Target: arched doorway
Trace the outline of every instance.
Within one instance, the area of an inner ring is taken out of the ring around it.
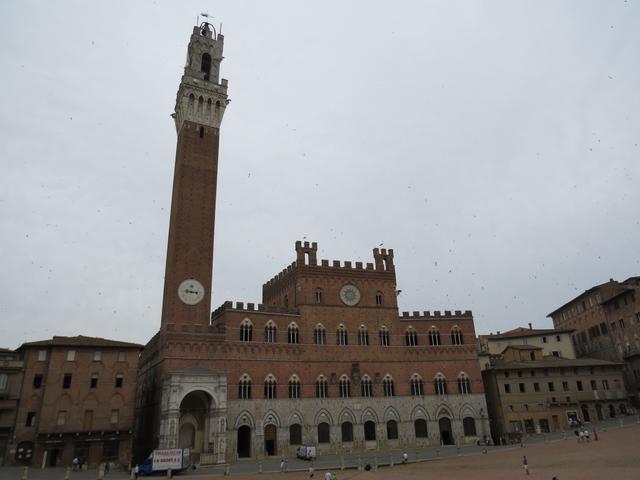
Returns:
[[[445,417],[441,417],[438,422],[439,424],[440,439],[442,445],[453,445],[453,437],[450,418]]]
[[[590,422],[590,415],[588,406],[586,404],[582,404],[581,406],[581,410],[584,422]]]
[[[185,423],[180,426],[179,441],[179,448],[188,448],[193,449],[195,442],[195,436],[196,430],[195,426],[191,423]]]
[[[598,420],[604,420],[603,408],[601,404],[597,403],[595,407]]]
[[[277,455],[277,428],[275,424],[270,424],[265,426],[264,431],[264,444],[265,454],[268,456],[272,456]]]
[[[212,400],[210,395],[203,391],[193,391],[186,395],[182,400],[180,404],[179,441],[179,445],[185,447],[191,448],[194,454],[198,454],[207,450],[209,433],[208,424]]]
[[[248,425],[244,425],[239,427],[237,433],[237,453],[239,458],[246,458],[251,457],[251,429]]]

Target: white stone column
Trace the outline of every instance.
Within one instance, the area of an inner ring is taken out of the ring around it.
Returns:
[[[224,463],[226,456],[226,409],[217,409],[211,408],[209,412],[208,423],[208,447],[213,454],[217,463]]]
[[[177,448],[178,442],[180,413],[179,409],[172,409],[161,413],[159,444],[159,448]]]

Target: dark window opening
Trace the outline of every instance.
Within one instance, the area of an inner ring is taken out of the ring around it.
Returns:
[[[201,71],[204,75],[204,80],[208,80],[210,79],[211,57],[208,53],[204,53],[202,56],[201,65]]]
[[[318,443],[330,443],[330,428],[328,423],[323,422],[318,425]]]
[[[341,426],[342,442],[353,442],[353,424],[350,422],[344,422]]]
[[[290,443],[292,445],[298,445],[302,444],[302,428],[300,424],[292,424],[289,429]]]
[[[35,425],[36,415],[36,413],[34,412],[28,412],[26,421],[25,425],[28,427],[31,427]]]
[[[414,421],[415,434],[416,438],[428,438],[427,424],[426,420],[422,419],[418,419]]]
[[[394,420],[389,420],[387,423],[387,439],[392,440],[397,440],[398,438],[398,426],[396,421]]]
[[[364,423],[364,427],[365,441],[375,441],[376,439],[376,427],[374,422],[372,421],[367,421]]]
[[[37,374],[34,376],[33,383],[33,388],[36,389],[40,389],[42,385],[42,381],[43,377],[41,374]]]
[[[64,374],[63,381],[63,388],[65,389],[69,389],[71,386],[72,375],[70,374]]]

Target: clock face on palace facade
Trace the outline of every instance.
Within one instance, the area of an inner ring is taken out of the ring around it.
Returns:
[[[197,280],[193,279],[186,279],[179,285],[178,290],[178,295],[182,302],[188,305],[195,305],[199,303],[204,297],[204,288],[202,284]]]
[[[361,295],[359,289],[353,285],[349,284],[342,287],[340,291],[340,298],[342,302],[349,306],[353,306],[360,302]]]

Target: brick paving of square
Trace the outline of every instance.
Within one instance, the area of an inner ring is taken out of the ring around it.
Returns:
[[[599,433],[599,440],[588,443],[579,443],[573,438],[548,443],[495,451],[485,455],[476,455],[418,463],[366,472],[353,470],[336,471],[338,480],[353,479],[361,480],[398,479],[495,480],[525,478],[531,480],[545,479],[550,480],[555,476],[560,480],[588,480],[592,479],[615,480],[640,480],[640,424],[627,427]],[[285,474],[266,473],[259,475],[234,475],[235,478],[244,479],[272,480],[285,478],[295,480],[308,479],[308,472],[289,472]],[[522,464],[523,455],[527,456],[530,474],[526,477]],[[316,470],[314,480],[323,480],[324,470]],[[182,478],[203,479],[208,477],[196,475]]]

